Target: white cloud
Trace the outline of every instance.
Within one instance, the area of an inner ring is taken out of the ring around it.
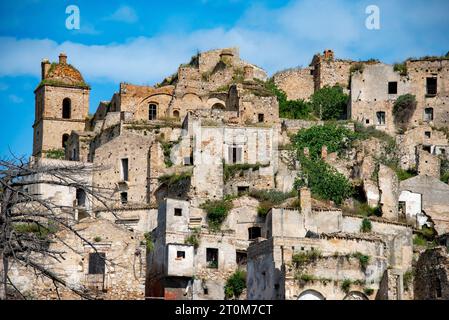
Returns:
[[[187,62],[196,51],[231,46],[239,47],[242,58],[263,67],[270,73],[289,67],[308,64],[314,53],[321,52],[327,48],[333,49],[338,57],[358,59],[369,58],[379,58],[380,53],[391,62],[405,58],[410,55],[440,54],[429,50],[419,42],[427,36],[410,30],[410,20],[400,21],[401,11],[400,5],[395,7],[390,3],[379,0],[383,28],[379,31],[370,31],[364,28],[365,8],[362,4],[349,5],[343,0],[325,0],[321,2],[306,0],[293,2],[282,8],[269,10],[263,7],[255,6],[246,12],[235,26],[229,29],[218,28],[199,30],[188,33],[169,32],[151,37],[141,37],[130,39],[123,43],[112,43],[104,45],[88,45],[72,42],[57,43],[48,39],[18,39],[10,37],[0,37],[0,47],[8,49],[0,51],[0,76],[28,74],[40,77],[40,62],[43,57],[56,61],[59,52],[66,51],[70,63],[79,68],[87,82],[106,80],[117,82],[124,81],[138,83],[152,84],[159,81],[176,70],[180,63]],[[441,23],[432,27],[441,33]],[[434,32],[433,42],[438,43],[434,38],[443,37]],[[421,10],[414,7],[408,10]]]
[[[24,100],[24,99],[16,95],[12,94],[8,96],[10,101],[15,104],[19,104],[23,102]]]
[[[138,21],[138,17],[134,9],[128,6],[121,6],[111,15],[105,18],[105,20],[116,21],[128,23],[134,23]]]

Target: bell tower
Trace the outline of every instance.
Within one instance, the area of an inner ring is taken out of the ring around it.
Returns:
[[[67,57],[64,53],[60,53],[58,63],[51,63],[45,58],[41,63],[41,73],[42,77],[41,81],[34,92],[35,96],[35,120],[33,126],[34,131],[33,148],[33,156],[40,157],[45,157],[48,151],[64,150],[68,138],[72,131],[84,131],[89,109],[89,98],[90,88],[85,82],[80,72],[74,67],[67,63]]]

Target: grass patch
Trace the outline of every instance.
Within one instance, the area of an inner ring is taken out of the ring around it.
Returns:
[[[362,221],[360,229],[360,231],[364,233],[368,233],[372,231],[372,224],[370,220],[366,218],[365,217]]]
[[[296,268],[315,261],[322,257],[321,251],[313,249],[312,250],[304,252],[295,253],[292,257],[292,261],[295,265]]]
[[[258,208],[258,214],[263,217],[275,206],[279,205],[289,198],[297,196],[297,192],[294,190],[288,193],[285,193],[274,189],[272,190],[254,190],[250,191],[249,196],[250,196],[260,201]]]
[[[364,288],[363,291],[367,296],[371,296],[374,292],[374,289],[370,288]]]
[[[158,178],[159,182],[162,184],[166,184],[168,188],[182,184],[187,181],[190,181],[192,174],[191,172],[182,172],[184,173],[177,174],[163,175]]]
[[[370,261],[370,256],[362,254],[363,253],[357,252],[352,255],[353,257],[358,259],[359,260],[360,268],[364,271],[365,271]]]
[[[50,159],[56,159],[63,160],[65,157],[65,150],[63,149],[50,149],[52,150],[48,150],[45,152],[45,156]]]
[[[353,283],[353,281],[349,279],[344,279],[342,283],[341,284],[341,290],[347,294],[350,290]]]
[[[49,235],[54,234],[58,231],[57,227],[51,224],[44,226],[37,223],[31,222],[33,223],[21,223],[15,224],[14,223],[13,228],[16,233],[27,234],[34,234],[41,239],[46,239]]]
[[[144,233],[145,243],[145,247],[146,245],[147,252],[150,252],[154,251],[154,244],[152,236],[149,232],[145,232],[147,233]]]
[[[251,164],[244,163],[240,164],[223,164],[223,178],[225,183],[231,179],[237,174],[238,174],[243,177],[243,171],[249,170],[251,169],[254,171],[258,170],[262,167],[267,167],[270,165],[268,164],[259,164],[261,163]]]

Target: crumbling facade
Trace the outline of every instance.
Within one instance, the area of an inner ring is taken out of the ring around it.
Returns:
[[[352,182],[360,185],[367,207],[379,210],[381,217],[366,217],[346,212],[342,206],[317,201],[307,187],[295,190],[295,180],[302,169],[290,137],[299,130],[323,125],[323,121],[280,119],[277,97],[264,86],[268,77],[264,70],[240,59],[236,47],[199,53],[178,68],[176,73],[153,87],[122,83],[109,101],[101,102],[93,116],[89,116],[89,87],[78,70],[67,62],[67,56],[61,53],[58,63],[42,62],[42,80],[36,90],[33,160],[63,164],[82,163],[92,166],[90,173],[83,178],[88,186],[107,193],[104,201],[87,197],[81,190],[41,184],[36,187],[43,198],[57,200],[69,209],[74,224],[92,245],[88,246],[68,232],[60,231],[56,235],[74,248],[63,262],[49,265],[74,288],[86,288],[102,299],[230,299],[224,289],[230,276],[238,270],[246,270],[246,289],[237,299],[412,299],[404,279],[413,266],[413,235],[424,226],[435,229],[439,236],[448,233],[449,209],[448,185],[438,180],[449,153],[449,142],[445,133],[449,112],[447,105],[448,60],[411,60],[407,62],[407,75],[397,73],[392,66],[375,61],[357,62],[335,58],[331,49],[314,56],[309,67],[279,72],[273,76],[274,83],[287,94],[288,100],[309,99],[312,94],[326,86],[340,85],[349,94],[348,119],[390,134],[399,148],[390,151],[382,140],[374,137],[354,146],[345,159],[321,146],[321,159]],[[51,284],[18,265],[13,265],[11,276],[22,290],[39,299],[76,298],[69,290],[55,292]],[[406,128],[399,132],[394,120],[393,106],[399,95],[416,94],[417,106]],[[384,161],[393,151],[399,154],[398,168],[416,171],[416,177],[400,181],[396,171]],[[217,202],[228,208],[219,225],[213,225],[206,205]],[[267,200],[259,195],[264,192],[282,194],[283,198],[264,213]],[[424,300],[431,295],[422,290],[414,296]],[[344,125],[353,132],[356,128],[353,123]],[[362,230],[362,224],[370,224],[370,230]]]

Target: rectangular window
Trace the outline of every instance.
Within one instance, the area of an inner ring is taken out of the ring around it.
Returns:
[[[427,96],[428,95],[436,95],[437,93],[437,78],[435,77],[430,77],[426,79]]]
[[[264,122],[264,114],[260,113],[258,115],[258,122],[260,123]]]
[[[366,119],[365,122],[367,124],[369,124],[369,119]]]
[[[91,274],[104,274],[105,272],[105,253],[99,252],[95,253],[90,253],[89,256],[89,260],[88,273]]]
[[[121,202],[122,204],[126,204],[128,201],[128,196],[127,192],[121,192],[120,194]]]
[[[238,186],[237,188],[238,194],[239,196],[245,194],[249,192],[249,186]]]
[[[182,216],[182,209],[180,208],[175,208],[174,211],[174,215],[177,216]]]
[[[385,112],[380,111],[376,113],[377,121],[377,125],[385,125]]]
[[[128,181],[129,177],[128,175],[129,171],[128,164],[128,160],[127,158],[123,158],[122,160],[121,158],[121,177],[122,181]]]
[[[424,121],[433,121],[434,117],[434,115],[433,108],[425,108],[424,119]]]
[[[218,249],[214,248],[206,248],[206,259],[207,267],[212,268],[218,268]]]
[[[397,94],[397,82],[388,82],[388,94]]]
[[[157,118],[157,105],[155,104],[149,104],[149,120],[156,120]]]
[[[251,227],[249,228],[248,229],[248,238],[249,240],[253,240],[257,238],[261,237],[261,228],[259,227]]]
[[[185,259],[185,251],[177,251],[177,259]]]
[[[230,146],[228,150],[228,156],[229,162],[233,164],[240,163],[242,162],[242,147],[238,146]]]
[[[429,131],[425,131],[425,137],[427,138],[431,138],[431,132]]]
[[[247,263],[247,252],[243,251],[236,251],[236,261],[237,265],[246,265]]]

